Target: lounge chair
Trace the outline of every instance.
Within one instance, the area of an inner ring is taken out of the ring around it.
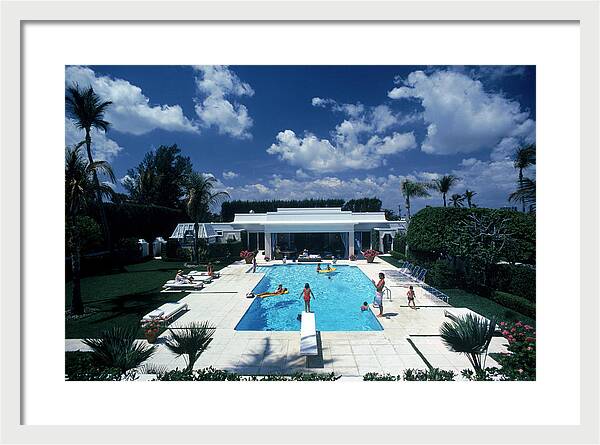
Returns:
[[[180,312],[189,309],[187,303],[175,302],[169,302],[164,304],[157,309],[147,314],[143,317],[141,321],[142,323],[149,322],[155,319],[160,319],[166,321],[168,321]]]
[[[300,355],[307,356],[311,356],[318,355],[318,348],[316,330],[315,314],[313,313],[302,312],[301,317],[300,342]]]
[[[188,276],[209,276],[207,271],[190,271],[188,274]],[[214,278],[218,278],[220,277],[220,273],[218,272],[214,272],[212,277]]]
[[[203,283],[191,283],[175,282],[175,280],[170,280],[165,283],[163,287],[167,290],[183,290],[181,291],[190,290],[200,290],[204,287]]]

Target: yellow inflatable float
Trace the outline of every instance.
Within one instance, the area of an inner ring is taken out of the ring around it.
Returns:
[[[277,292],[264,292],[256,295],[256,297],[263,298],[273,296],[288,294],[288,290],[286,288],[284,291],[279,293]]]
[[[316,271],[319,273],[327,273],[332,272],[336,270],[336,268],[331,268],[329,269],[324,269]]]

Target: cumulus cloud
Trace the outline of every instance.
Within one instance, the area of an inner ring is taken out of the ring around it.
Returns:
[[[197,66],[193,69],[199,74],[196,78],[196,86],[201,97],[196,100],[195,111],[204,127],[216,127],[220,134],[226,134],[237,139],[248,139],[252,137],[250,132],[253,122],[245,105],[228,100],[231,98],[254,95],[254,91],[248,83],[242,82],[238,76],[226,66]]]
[[[231,171],[226,171],[222,173],[223,178],[226,179],[233,179],[239,176],[239,174],[235,172]]]
[[[112,105],[106,109],[105,117],[111,124],[111,128],[124,133],[130,133],[136,135],[144,134],[156,129],[197,133],[199,128],[184,115],[182,108],[178,105],[152,105],[149,98],[145,96],[140,88],[125,80],[96,74],[92,69],[80,66],[68,66],[65,73],[66,85],[70,86],[75,82],[84,87],[92,86],[94,90],[102,99],[113,101]]]
[[[314,97],[311,104],[316,107],[329,107],[332,111],[344,114],[346,118],[334,128],[329,138],[321,138],[308,131],[299,137],[291,128],[280,132],[276,135],[276,141],[267,150],[268,154],[277,155],[279,159],[297,167],[315,172],[337,172],[350,169],[373,169],[386,164],[385,157],[418,147],[413,132],[400,133],[395,131],[387,135],[391,127],[400,123],[400,116],[396,114],[386,105],[366,107],[359,103],[355,104],[339,103],[332,99]]]
[[[123,149],[118,143],[111,139],[102,131],[92,128],[91,132],[92,146],[92,155],[95,161],[96,160],[112,161]],[[68,118],[65,118],[65,142],[66,146],[74,146],[85,139],[85,132],[77,128],[74,121]]]
[[[432,154],[470,153],[485,149],[491,149],[500,143],[504,138],[516,138],[522,140],[533,140],[535,136],[535,123],[530,117],[529,112],[522,110],[519,103],[506,97],[501,94],[486,92],[481,81],[472,78],[460,72],[452,71],[438,71],[427,74],[422,71],[416,71],[409,74],[400,86],[394,88],[388,93],[388,97],[399,100],[417,100],[423,107],[422,117],[427,126],[427,134],[421,145],[422,151]]]
[[[394,134],[382,138],[376,135],[372,137],[365,143],[359,142],[357,135],[363,131],[354,127],[352,123],[346,121],[338,127],[335,137],[335,145],[326,139],[321,139],[309,132],[299,138],[293,130],[286,130],[277,134],[276,142],[267,149],[268,154],[277,155],[282,160],[292,165],[318,172],[336,172],[351,169],[372,169],[383,165],[385,156],[408,150],[416,147],[414,133]]]

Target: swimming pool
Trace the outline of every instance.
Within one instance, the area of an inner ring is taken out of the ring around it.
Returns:
[[[275,290],[280,283],[290,290],[288,294],[263,298],[256,298],[236,326],[235,330],[270,331],[300,331],[300,322],[297,315],[304,310],[304,303],[300,295],[305,283],[309,282],[316,299],[311,301],[311,310],[315,313],[317,331],[374,331],[383,329],[371,310],[361,311],[360,307],[364,301],[372,303],[375,289],[369,278],[357,266],[337,265],[334,273],[317,273],[315,264],[289,264],[263,267],[257,267],[257,272],[262,272],[266,274],[253,290],[255,294]]]

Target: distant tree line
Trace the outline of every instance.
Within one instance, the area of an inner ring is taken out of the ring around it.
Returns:
[[[251,211],[255,213],[261,213],[277,211],[278,208],[295,208],[342,207],[345,202],[343,199],[305,199],[303,200],[276,200],[250,201],[236,200],[223,202],[221,206],[221,217],[222,221],[227,222],[233,221],[235,213],[248,213]]]

